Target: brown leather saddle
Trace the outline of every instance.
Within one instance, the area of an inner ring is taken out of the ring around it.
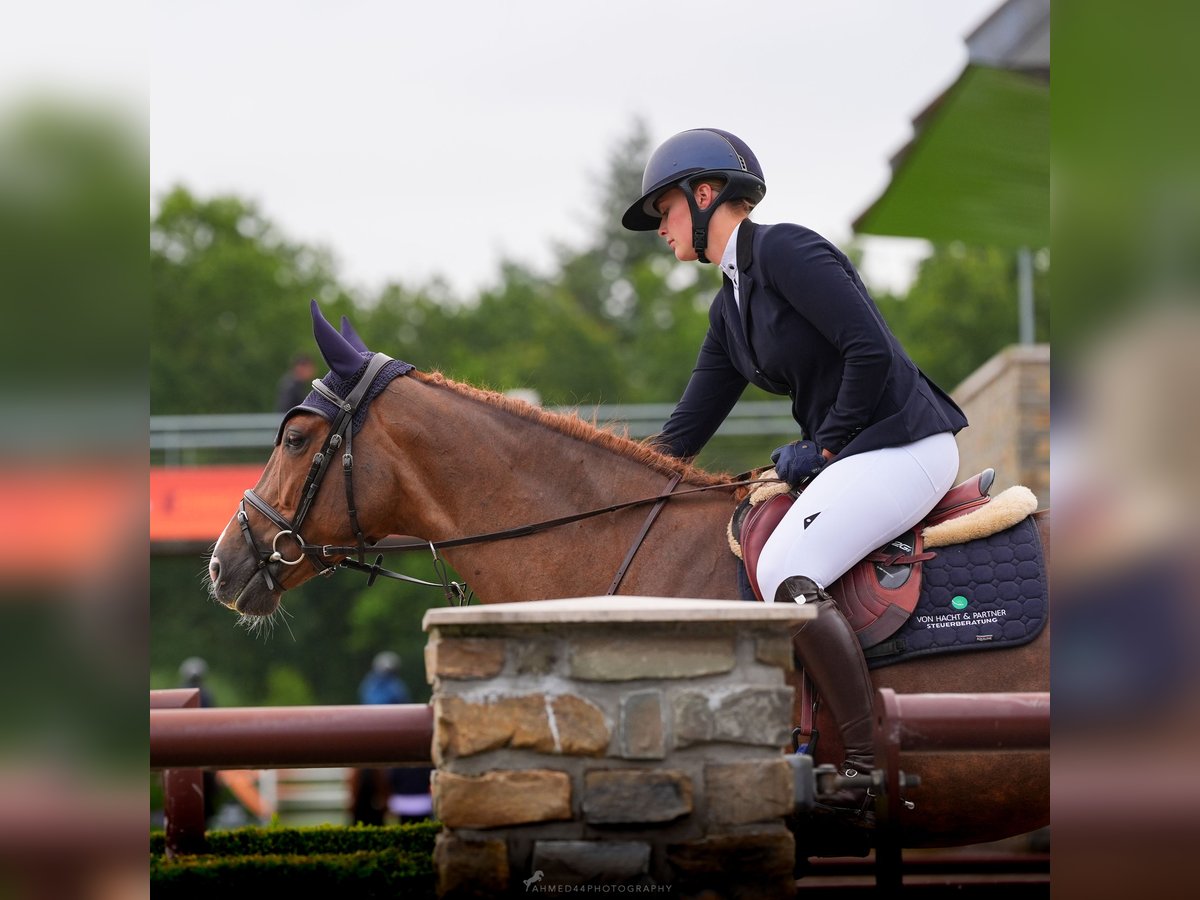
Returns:
[[[827,589],[855,631],[864,650],[891,636],[911,615],[920,596],[922,563],[937,555],[923,548],[924,528],[964,515],[988,503],[991,499],[988,493],[995,478],[995,469],[988,468],[950,489],[927,516],[912,529],[877,549],[859,562]],[[799,495],[795,492],[785,492],[755,505],[742,501],[746,508],[733,516],[748,581],[756,597],[763,600],[756,576],[757,563],[767,539]]]

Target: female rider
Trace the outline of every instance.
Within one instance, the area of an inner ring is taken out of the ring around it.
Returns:
[[[862,558],[920,521],[955,482],[959,460],[954,434],[968,424],[960,408],[913,363],[889,329],[849,259],[821,235],[797,224],[759,225],[748,214],[766,193],[764,175],[752,150],[735,135],[705,127],[676,134],[653,151],[644,171],[641,195],[624,214],[622,224],[633,231],[657,230],[680,261],[717,262],[724,281],[710,308],[710,323],[687,387],[656,441],[667,454],[692,459],[714,434],[749,383],[789,398],[803,437],[772,453],[778,475],[791,484],[807,486],[763,547],[756,576],[765,601],[814,603],[819,613],[793,637],[797,655],[838,724],[845,750],[841,773],[851,775],[873,768],[873,695],[868,670],[856,635],[825,589]],[[846,789],[830,800],[830,806],[864,808],[864,794]]]

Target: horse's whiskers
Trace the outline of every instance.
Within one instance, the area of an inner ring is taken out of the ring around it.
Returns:
[[[260,616],[240,614],[236,625],[243,628],[253,636],[263,638],[264,642],[270,638],[279,622],[287,629],[294,643],[296,639],[287,619],[292,617],[282,605],[268,615]]]

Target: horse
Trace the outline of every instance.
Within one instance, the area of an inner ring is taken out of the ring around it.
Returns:
[[[737,476],[709,472],[593,423],[372,354],[345,319],[338,332],[312,304],[316,341],[332,369],[305,404],[283,417],[271,458],[213,547],[209,567],[211,596],[252,623],[276,613],[282,593],[317,575],[351,564],[379,573],[362,558],[389,537],[411,535],[427,548],[445,546],[445,559],[485,603],[604,595],[620,580],[614,592],[639,596],[739,599],[739,564],[726,538],[727,523],[745,488]],[[920,778],[919,800],[904,816],[903,847],[959,847],[1022,835],[1049,824],[1049,753],[1023,751],[901,754],[902,769]],[[872,670],[873,685],[904,693],[1048,692],[1050,629],[1047,624],[1034,639],[1020,646],[923,657]],[[816,723],[823,735],[813,752],[816,765],[840,761],[837,729],[821,708]],[[647,498],[656,499],[674,489],[647,531]],[[1048,509],[1034,513],[1043,545],[1048,546]],[[797,697],[796,722],[800,722],[801,671],[789,675]],[[464,533],[483,532],[483,540],[459,540]],[[354,392],[346,403],[333,384]],[[555,527],[527,528],[532,521]]]

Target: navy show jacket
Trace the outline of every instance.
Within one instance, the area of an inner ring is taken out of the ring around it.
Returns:
[[[795,224],[762,225],[743,219],[737,234],[740,310],[728,276],[710,308],[710,324],[689,383],[656,441],[667,454],[692,459],[716,432],[749,383],[792,399],[792,414],[805,436],[842,457],[873,449],[906,444],[939,432],[955,433],[968,425],[966,417],[953,400],[919,370],[893,335],[849,259],[821,235]]]

